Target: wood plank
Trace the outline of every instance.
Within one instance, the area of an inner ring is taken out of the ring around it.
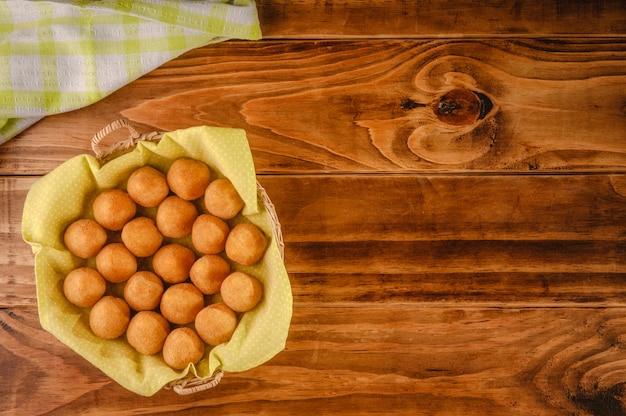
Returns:
[[[475,175],[405,175],[389,175],[259,176],[260,180],[275,204],[286,244],[286,267],[293,280],[294,294],[298,302],[346,304],[368,301],[389,303],[398,302],[496,303],[507,302],[546,305],[582,304],[591,305],[624,305],[626,264],[626,175],[575,175],[543,176]],[[35,301],[32,253],[20,236],[22,204],[33,178],[0,178],[0,205],[2,209],[0,243],[0,306],[34,305]]]
[[[409,171],[448,172],[475,171],[545,172],[578,171],[623,171],[626,166],[626,39],[429,40],[307,41],[280,42],[228,42],[194,50],[135,81],[98,103],[71,113],[50,116],[0,148],[0,174],[44,174],[74,155],[90,152],[90,139],[100,128],[120,117],[128,119],[142,131],[172,130],[201,124],[243,128],[247,131],[258,173]],[[486,113],[461,125],[450,124],[443,111],[451,111],[460,102],[444,100],[451,89],[473,90]]]
[[[300,302],[404,302],[425,301],[453,303],[462,302],[530,303],[545,305],[562,305],[567,303],[622,304],[624,297],[625,246],[623,242],[626,207],[622,175],[546,176],[444,176],[394,175],[392,187],[388,177],[373,175],[296,177],[290,180],[280,177],[263,177],[262,182],[275,204],[286,243],[287,266],[294,283],[294,294]]]
[[[623,35],[626,31],[626,13],[623,2],[616,0],[608,1],[590,0],[573,2],[554,0],[538,2],[530,0],[516,1],[512,0],[484,2],[461,0],[452,2],[427,0],[409,1],[374,0],[341,1],[327,0],[323,2],[311,0],[258,0],[257,4],[264,37],[280,39],[343,37],[448,37],[471,36],[489,37],[504,36],[508,38],[519,36],[590,35]]]
[[[470,241],[622,241],[624,236],[626,217],[626,176],[621,174],[555,175],[439,175],[404,174],[388,175],[359,174],[355,175],[305,175],[297,176],[261,175],[259,179],[275,205],[286,243],[344,243],[421,241],[425,242]]]
[[[296,304],[286,349],[264,365],[243,373],[227,373],[220,384],[210,391],[181,397],[170,391],[162,391],[150,398],[139,397],[125,390],[40,328],[35,308],[0,309],[0,363],[4,373],[0,381],[0,413],[4,415],[57,415],[170,414],[195,412],[227,414],[266,413],[288,415],[297,407],[299,414],[340,413],[349,415],[372,414],[412,414],[498,416],[622,415],[624,411],[623,381],[626,374],[623,346],[626,323],[624,309],[565,308],[446,308],[421,305],[374,306],[350,308],[300,307]]]
[[[0,292],[0,307],[19,305],[36,305],[35,290],[35,283],[32,252],[29,246],[23,241],[21,231],[21,222],[24,203],[29,188],[37,177],[0,177]]]

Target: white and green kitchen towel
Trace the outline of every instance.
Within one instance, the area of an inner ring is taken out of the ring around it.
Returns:
[[[232,38],[250,40],[260,39],[261,32],[254,0],[49,0],[43,1],[21,0],[2,0],[0,4],[0,145],[46,116],[82,108],[103,98],[146,73],[189,50],[212,43]]]

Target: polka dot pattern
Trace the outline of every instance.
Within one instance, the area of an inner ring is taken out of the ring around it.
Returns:
[[[244,130],[201,126],[167,133],[159,142],[140,142],[134,150],[116,158],[103,166],[91,155],[81,155],[67,161],[35,183],[27,194],[23,214],[22,229],[24,240],[30,244],[35,254],[35,273],[40,320],[42,327],[126,388],[140,395],[151,396],[171,381],[184,377],[189,373],[201,378],[209,377],[219,370],[230,372],[244,371],[264,363],[284,348],[292,313],[292,297],[289,279],[274,236],[273,225],[264,205],[257,192],[256,177],[251,154]],[[207,350],[204,357],[198,364],[183,371],[174,371],[165,364],[160,354],[153,356],[145,356],[138,353],[122,338],[111,340],[98,339],[89,329],[88,310],[75,307],[65,299],[62,289],[63,278],[74,268],[85,265],[93,265],[93,259],[84,260],[71,255],[63,244],[63,231],[74,220],[81,217],[92,218],[91,203],[100,190],[123,186],[130,173],[138,167],[148,164],[164,172],[174,160],[181,157],[190,157],[204,161],[211,168],[212,178],[226,177],[230,179],[246,204],[242,212],[246,220],[258,225],[270,239],[270,244],[262,261],[251,267],[233,266],[256,277],[264,284],[264,296],[257,307],[243,315],[231,341]]]

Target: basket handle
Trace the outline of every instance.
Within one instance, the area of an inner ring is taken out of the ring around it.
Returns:
[[[220,382],[224,374],[221,370],[220,370],[211,377],[201,379],[193,377],[176,380],[168,384],[165,388],[174,390],[178,395],[187,395],[207,390],[216,387]]]
[[[163,133],[159,132],[153,132],[141,134],[124,119],[120,119],[110,123],[93,136],[91,143],[92,150],[97,159],[101,161],[105,160],[107,157],[119,150],[125,150],[137,144],[137,142],[144,140],[149,141],[153,141],[158,140],[162,137]],[[126,128],[130,134],[127,140],[118,142],[105,149],[102,149],[101,142],[106,136],[121,128]]]
[[[265,207],[267,213],[271,220],[273,235],[276,241],[280,256],[284,262],[285,256],[285,245],[282,233],[282,228],[276,213],[275,207],[262,185],[257,181],[256,183],[257,187],[257,191],[261,198]]]

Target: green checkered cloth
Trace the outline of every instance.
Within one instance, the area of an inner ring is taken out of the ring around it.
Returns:
[[[261,32],[254,0],[147,0],[141,1],[119,0],[61,0],[51,1],[5,0],[0,2],[0,145],[48,115],[65,112],[84,107],[105,97],[121,87],[187,51],[208,44],[232,38],[252,40],[260,39]]]

